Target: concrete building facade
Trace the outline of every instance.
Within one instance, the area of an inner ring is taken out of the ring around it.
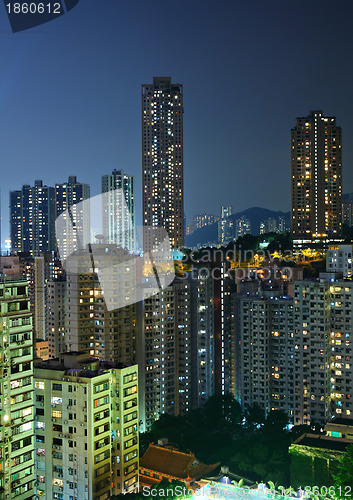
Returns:
[[[65,353],[59,358],[40,363],[35,367],[36,423],[36,495],[48,499],[56,498],[64,500],[100,500],[109,499],[112,495],[135,491],[138,487],[138,372],[137,365],[127,366],[102,363],[84,353],[73,353]]]
[[[0,479],[1,495],[4,500],[31,500],[34,496],[34,428],[33,424],[34,418],[33,407],[34,403],[33,382],[33,342],[32,319],[28,295],[28,284],[21,277],[1,278],[0,285],[0,329],[1,333],[0,348],[0,441]]]

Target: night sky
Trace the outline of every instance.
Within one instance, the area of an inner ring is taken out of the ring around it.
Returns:
[[[221,204],[232,204],[236,212],[254,206],[285,211],[290,209],[290,151],[289,134],[297,116],[306,116],[311,109],[322,109],[327,116],[335,115],[343,131],[343,160],[344,192],[353,192],[353,4],[350,0],[326,1],[311,0],[291,2],[287,0],[234,1],[81,0],[73,10],[56,20],[37,28],[12,34],[3,2],[0,7],[0,151],[3,236],[7,234],[8,210],[8,192],[40,178],[49,185],[67,180],[68,175],[77,175],[79,181],[90,183],[92,195],[100,192],[101,175],[118,168],[136,176],[138,215],[141,211],[141,83],[151,83],[153,76],[172,76],[173,82],[184,84],[184,153],[185,209],[188,222],[197,212],[219,213]]]

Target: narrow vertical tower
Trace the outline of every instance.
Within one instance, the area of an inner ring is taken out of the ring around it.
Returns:
[[[342,225],[342,133],[341,128],[336,126],[336,117],[323,117],[322,111],[312,111],[307,117],[297,118],[295,128],[291,130],[292,216],[292,233],[295,240],[308,240],[324,238],[335,239],[341,237]]]
[[[173,248],[184,246],[184,209],[183,186],[183,90],[181,84],[173,84],[170,77],[153,77],[153,84],[142,85],[142,155],[143,177],[143,224],[147,226],[162,227],[167,231]]]

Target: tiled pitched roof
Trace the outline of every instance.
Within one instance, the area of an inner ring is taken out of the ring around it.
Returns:
[[[200,479],[201,477],[210,473],[219,465],[219,463],[208,465],[204,464],[197,459],[193,453],[184,453],[166,448],[150,444],[147,450],[140,460],[140,468],[145,469],[166,475],[182,479],[190,478],[194,480]]]

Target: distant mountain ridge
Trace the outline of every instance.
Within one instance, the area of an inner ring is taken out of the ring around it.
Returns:
[[[260,231],[260,223],[270,218],[277,219],[282,216],[285,220],[290,220],[290,212],[274,211],[265,208],[253,207],[237,213],[230,216],[231,219],[236,220],[243,216],[247,217],[251,223],[251,233],[255,236],[259,235]],[[217,242],[218,238],[218,224],[217,222],[213,224],[196,230],[190,235],[186,236],[186,247],[195,247],[199,245],[205,245],[212,242]]]

